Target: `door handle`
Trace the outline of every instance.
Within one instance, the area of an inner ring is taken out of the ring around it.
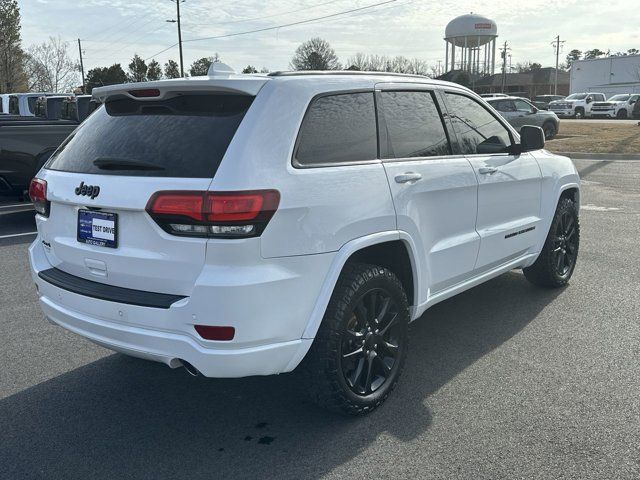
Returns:
[[[421,180],[422,176],[421,174],[413,172],[408,172],[403,174],[399,174],[394,177],[396,183],[410,183],[415,182]]]
[[[490,175],[497,172],[498,170],[498,168],[494,167],[482,167],[478,170],[480,174],[488,174]]]

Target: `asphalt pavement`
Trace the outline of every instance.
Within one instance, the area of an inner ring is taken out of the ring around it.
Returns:
[[[364,418],[345,418],[322,411],[306,401],[297,374],[224,380],[189,377],[184,371],[112,353],[43,320],[28,271],[26,252],[31,236],[1,237],[33,231],[32,212],[0,213],[0,362],[0,479],[307,479],[369,478],[472,479],[636,479],[640,477],[640,219],[640,162],[575,160],[584,180],[581,211],[582,239],[577,269],[568,288],[547,291],[530,285],[520,272],[511,272],[433,307],[411,327],[412,346],[400,385],[381,409]]]

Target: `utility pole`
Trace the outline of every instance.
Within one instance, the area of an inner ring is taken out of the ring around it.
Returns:
[[[501,50],[501,55],[503,60],[502,73],[502,88],[501,90],[503,94],[505,92],[506,84],[507,63],[507,59],[508,53],[507,53],[510,49],[508,46],[508,42],[506,41],[505,40],[503,48]]]
[[[181,29],[180,5],[184,0],[175,0],[177,9],[177,22],[179,47],[180,65],[180,69],[181,77],[184,77],[183,56]]]
[[[78,37],[78,45],[79,51],[80,65],[82,80],[82,93],[84,94],[86,91],[85,83],[85,79],[83,63],[83,56],[81,44],[81,41]]]
[[[565,41],[561,41],[559,35],[558,35],[552,44],[555,47],[556,51],[556,63],[555,72],[554,91],[554,95],[557,95],[558,79],[559,57],[561,45],[565,43]]]

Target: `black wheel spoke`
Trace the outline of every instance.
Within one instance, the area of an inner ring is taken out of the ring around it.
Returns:
[[[564,232],[566,237],[569,237],[569,232],[573,229],[573,225],[574,221],[573,217],[569,216],[568,217],[566,224],[565,222],[565,227]]]
[[[385,340],[385,341],[381,342],[384,348],[391,356],[395,357],[398,351],[399,347],[399,346]]]
[[[354,343],[361,344],[364,339],[364,334],[360,332],[350,331],[352,330],[346,330],[347,339],[352,341]]]
[[[376,356],[375,359],[377,359],[378,363],[381,367],[385,377],[387,377],[390,372],[391,372],[391,368],[384,360],[381,356]]]
[[[347,380],[351,388],[355,388],[359,379],[364,371],[365,360],[366,359],[363,358],[359,359],[358,364],[353,372],[353,373]]]
[[[398,317],[398,313],[395,313],[391,318],[387,324],[380,332],[380,336],[384,337],[392,326],[394,325]]]
[[[355,313],[356,317],[359,321],[360,325],[366,325],[368,316],[366,308],[365,308],[362,299],[356,306],[354,313]]]
[[[381,323],[387,314],[391,300],[390,297],[385,297],[383,300],[381,309],[377,317],[377,323]]]
[[[345,354],[342,356],[344,359],[349,358],[356,358],[363,354],[364,352],[364,350],[362,346],[361,346],[356,349],[352,351],[349,353]]]
[[[373,373],[373,367],[376,353],[371,351],[367,359],[366,376],[364,386],[364,393],[371,393],[371,385]]]
[[[371,321],[375,318],[376,314],[376,306],[377,294],[378,293],[374,292],[369,295],[369,301],[368,316],[367,321]]]

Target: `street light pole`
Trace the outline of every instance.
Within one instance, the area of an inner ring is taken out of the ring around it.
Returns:
[[[84,70],[83,63],[83,57],[81,43],[81,41],[78,37],[79,56],[80,62],[80,66],[82,78],[82,94],[86,93],[85,80]]]

